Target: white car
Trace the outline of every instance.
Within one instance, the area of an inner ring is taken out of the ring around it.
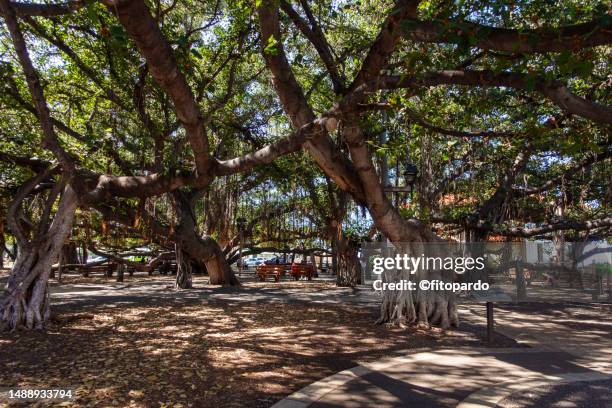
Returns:
[[[89,257],[88,256],[87,263],[88,264],[97,263],[101,263],[107,260],[107,258],[103,256],[101,256],[95,255],[97,256]]]
[[[255,267],[264,264],[265,260],[265,259],[260,257],[256,257],[254,258],[250,258],[245,261],[245,266],[248,267]]]

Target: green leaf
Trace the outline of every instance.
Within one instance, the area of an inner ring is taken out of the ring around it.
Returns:
[[[111,38],[118,42],[122,43],[126,43],[128,41],[128,37],[127,34],[121,25],[116,24],[110,27],[109,32]]]
[[[264,54],[268,55],[277,56],[279,52],[278,43],[277,41],[272,35],[268,38],[266,46],[264,49]]]

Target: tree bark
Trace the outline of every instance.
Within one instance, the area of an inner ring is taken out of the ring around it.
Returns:
[[[48,229],[30,241],[23,241],[19,243],[19,254],[9,277],[3,298],[0,302],[0,328],[14,330],[20,328],[35,329],[43,329],[50,316],[50,310],[48,288],[48,281],[53,263],[57,258],[66,239],[70,234],[77,205],[77,195],[69,184],[64,190],[59,202],[57,211]]]
[[[180,244],[176,244],[175,247],[177,267],[177,271],[175,283],[175,289],[192,289],[192,264],[191,260],[189,256],[182,248]]]
[[[523,264],[519,259],[515,264],[516,282],[516,290],[517,288],[516,297],[516,301],[521,301],[525,300],[527,296],[526,283]]]
[[[0,269],[4,269],[4,255],[5,247],[6,241],[5,243],[4,228],[4,221],[0,219]]]
[[[435,236],[424,226],[416,220],[405,220],[385,197],[363,134],[359,128],[357,118],[346,118],[343,124],[343,135],[350,152],[352,161],[348,161],[343,154],[338,154],[332,141],[326,133],[318,134],[305,143],[304,147],[325,173],[343,190],[349,193],[359,202],[366,203],[369,211],[378,229],[393,242],[419,242],[437,240]],[[278,5],[265,0],[257,10],[260,21],[262,38],[275,42],[276,49],[274,53],[263,51],[264,57],[273,77],[273,84],[284,108],[294,127],[299,128],[313,121],[314,115],[299,84],[295,78],[284,52],[279,24]],[[437,295],[419,293],[413,304],[410,298],[410,309],[403,299],[393,299],[392,291],[386,291],[383,306],[381,321],[394,321],[401,322],[407,315],[409,322],[440,322],[444,328],[457,323],[457,316],[454,301],[443,293]],[[380,34],[368,53],[362,69],[349,89],[356,89],[378,74],[398,40],[401,26],[399,20],[414,13],[416,4],[401,1],[399,9],[386,22]],[[336,126],[326,125],[326,130],[335,130]]]
[[[123,264],[119,264],[118,267],[117,273],[117,277],[116,281],[119,282],[123,282],[124,280],[124,274],[126,266]]]
[[[189,193],[177,190],[172,193],[175,208],[178,214],[179,222],[173,236],[175,242],[188,257],[187,259],[192,259],[204,263],[209,274],[209,283],[215,285],[223,285],[234,286],[240,284],[234,273],[228,263],[222,250],[216,241],[211,236],[198,236],[193,199],[195,192]]]
[[[76,244],[75,242],[68,242],[63,246],[62,250],[63,260],[65,264],[74,264],[79,263]]]
[[[451,283],[454,279],[454,271],[426,270],[418,270],[414,275],[405,270],[387,270],[382,275],[383,282],[399,282],[403,280],[415,282],[416,290],[387,290],[383,291],[383,296],[381,308],[381,313],[378,323],[389,323],[401,326],[412,324],[423,326],[435,325],[445,329],[453,326],[457,327],[459,322],[454,293],[450,291],[429,290],[424,291],[419,288],[419,281],[424,280],[438,280]],[[411,256],[420,256],[421,254],[440,255],[431,253],[431,249],[426,249],[424,244],[428,241],[416,241],[399,246],[398,253],[405,253]]]
[[[87,243],[85,242],[83,242],[81,246],[81,252],[82,250],[81,259],[81,263],[83,264],[87,264],[88,256]]]
[[[362,271],[358,256],[358,246],[356,242],[345,239],[347,238],[338,239],[339,257],[339,269],[337,277],[337,285],[343,287],[354,287],[359,284],[361,284],[361,279]]]

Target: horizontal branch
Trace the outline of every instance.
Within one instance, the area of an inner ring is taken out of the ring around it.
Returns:
[[[138,197],[142,198],[160,195],[177,189],[184,186],[196,184],[196,177],[194,172],[186,171],[169,174],[156,173],[145,176],[117,176],[103,175],[82,171],[79,177],[81,181],[79,189],[83,189],[83,201],[89,204],[101,201],[109,201],[117,197]]]
[[[311,248],[307,249],[299,248],[287,248],[265,247],[248,247],[243,249],[242,254],[243,258],[247,256],[268,252],[285,253],[289,254],[293,253],[301,255],[307,255],[316,254],[322,256],[331,256],[332,252],[326,249],[322,248]],[[240,254],[234,254],[228,258],[228,263],[232,264],[238,261]]]
[[[95,246],[91,245],[87,247],[90,251],[96,255],[105,257],[110,260],[119,264],[123,264],[137,269],[141,271],[149,272],[153,270],[161,263],[165,260],[174,259],[174,252],[162,252],[145,264],[140,262],[132,261],[123,257],[128,255],[115,254],[97,249]]]
[[[246,171],[257,165],[268,164],[280,156],[298,151],[307,140],[312,138],[325,127],[325,125],[329,119],[328,118],[318,119],[303,126],[295,132],[253,152],[243,156],[218,162],[214,170],[214,174],[218,176],[228,175]]]
[[[0,161],[13,164],[20,166],[29,168],[38,173],[43,171],[47,168],[51,166],[51,163],[47,161],[31,157],[19,156],[4,152],[0,151]]]
[[[605,218],[587,221],[571,220],[561,220],[551,223],[532,228],[515,227],[509,228],[504,228],[494,227],[490,229],[491,233],[512,237],[531,237],[541,235],[555,231],[572,230],[580,231],[589,230],[606,226],[612,226],[612,217],[607,217]]]
[[[512,189],[514,195],[526,196],[543,192],[552,188],[564,179],[568,180],[573,178],[583,170],[594,163],[606,160],[612,157],[612,151],[608,151],[587,157],[576,165],[569,168],[565,171],[557,176],[554,177],[537,187],[529,187],[513,186]]]
[[[11,6],[15,11],[18,16],[27,16],[54,17],[69,14],[81,8],[86,4],[82,1],[73,1],[54,4],[37,4],[33,3],[11,2]]]
[[[519,73],[468,70],[463,71],[448,70],[444,71],[433,72],[418,76],[382,76],[371,82],[354,95],[345,98],[343,105],[350,105],[355,98],[359,98],[359,93],[380,89],[392,89],[421,87],[443,85],[453,85],[495,87],[508,87],[528,91],[538,91],[568,113],[575,114],[602,123],[612,123],[612,108],[595,103],[578,96],[569,91],[565,85],[558,81],[550,81],[538,76]]]
[[[471,47],[515,53],[531,53],[562,52],[568,50],[576,50],[589,47],[612,44],[612,32],[608,17],[602,17],[585,23],[555,28],[517,29],[499,28],[481,25],[469,22],[452,20],[448,21],[422,21],[411,19],[405,19],[402,23],[405,30],[404,37],[418,42],[441,43],[469,43]]]

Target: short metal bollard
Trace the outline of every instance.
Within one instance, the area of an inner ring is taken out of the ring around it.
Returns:
[[[487,341],[490,346],[493,342],[494,330],[494,322],[493,303],[491,302],[486,302],[486,306],[487,326]]]

